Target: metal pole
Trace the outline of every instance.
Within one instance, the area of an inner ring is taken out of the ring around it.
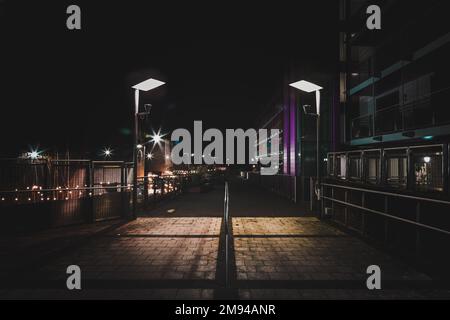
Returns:
[[[317,126],[317,131],[316,136],[317,134],[316,149],[317,147],[316,154],[317,161],[316,176],[316,188],[317,192],[318,190],[320,182],[320,116],[318,113],[317,118],[317,123],[316,128]],[[320,197],[318,191],[317,193],[318,200],[320,200]]]
[[[317,114],[317,121],[316,125],[317,129],[316,136],[317,136],[316,143],[316,162],[317,160],[316,167],[316,180],[314,190],[315,188],[315,193],[317,204],[317,210],[320,211],[320,203],[319,203],[321,199],[320,191],[320,114]],[[322,212],[319,212],[320,216],[322,216]]]
[[[144,144],[143,151],[143,167],[144,176],[143,180],[144,186],[143,185],[144,199],[144,206],[147,206],[148,202],[148,183],[147,164],[147,160],[148,160],[146,156],[146,147]]]
[[[317,201],[319,202],[321,198],[320,193],[320,170],[321,166],[320,155],[320,92],[318,89],[315,93],[316,99],[317,116],[317,120],[316,131],[317,129],[316,138],[317,138],[316,145],[316,156],[317,160],[316,171],[316,185],[315,189],[316,191]],[[320,206],[318,202],[318,207],[320,211]]]
[[[230,238],[229,240],[230,235],[229,228],[229,214],[228,210],[229,206],[229,194],[228,183],[226,180],[225,184],[225,188],[224,207],[224,213],[225,235],[225,285],[227,289],[229,286],[229,244]]]
[[[137,148],[139,132],[138,127],[138,122],[139,100],[139,90],[135,88],[135,101],[134,124],[134,130],[133,155],[133,191],[132,198],[133,196],[132,218],[136,220],[137,200],[137,185],[138,187],[137,180],[137,173],[138,159]]]

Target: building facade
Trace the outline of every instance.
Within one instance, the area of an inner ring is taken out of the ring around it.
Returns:
[[[288,85],[302,79],[319,84],[322,88],[321,93],[320,148],[319,164],[321,172],[326,172],[327,152],[336,150],[339,143],[339,116],[338,77],[331,73],[319,72],[311,65],[297,65],[292,62],[286,68],[283,80],[277,91],[260,116],[256,124],[257,128],[278,129],[280,133],[279,140],[279,150],[271,150],[270,138],[266,143],[270,153],[278,152],[280,160],[279,169],[279,174],[274,176],[261,176],[256,173],[254,178],[258,183],[279,194],[286,197],[295,202],[304,205],[305,209],[312,209],[311,197],[313,191],[311,187],[316,174],[317,163],[316,148],[317,142],[316,117],[305,113],[303,109],[303,105],[316,105],[315,93],[304,93]]]
[[[382,30],[370,30],[366,27],[367,7],[376,3],[359,0],[342,0],[340,7],[341,30],[340,35],[340,65],[339,104],[342,111],[341,124],[341,142],[337,151],[328,153],[327,178],[323,186],[323,214],[328,214],[336,221],[372,239],[400,251],[407,256],[417,259],[421,264],[441,265],[435,261],[449,261],[439,248],[439,244],[450,245],[450,204],[449,173],[450,111],[449,107],[450,85],[448,58],[450,54],[450,32],[445,1],[409,2],[389,0],[375,2],[381,7]]]

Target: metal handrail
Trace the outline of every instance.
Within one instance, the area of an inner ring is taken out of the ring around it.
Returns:
[[[225,181],[224,205],[224,220],[225,242],[225,285],[227,288],[230,286],[229,263],[229,250],[230,240],[231,234],[229,226],[229,188],[228,183],[229,182]]]
[[[339,200],[332,198],[324,196],[321,196],[321,198],[327,200],[331,201],[345,205],[376,214],[384,216],[390,218],[394,220],[400,221],[411,224],[416,226],[435,231],[450,235],[450,231],[449,231],[428,225],[417,222],[388,214],[380,211],[371,209],[344,201]]]
[[[225,186],[224,203],[224,216],[225,230],[226,234],[229,234],[229,209],[228,211],[229,195],[228,182],[225,182]]]
[[[353,187],[341,185],[332,184],[326,183],[322,183],[323,186],[335,187],[343,189],[348,189],[352,190],[378,194],[389,196],[400,197],[416,200],[425,201],[443,204],[450,205],[450,201],[428,198],[413,196],[404,194],[396,193],[381,191],[362,188]]]

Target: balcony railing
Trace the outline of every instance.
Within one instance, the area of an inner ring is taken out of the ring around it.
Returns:
[[[373,114],[368,114],[355,118],[351,122],[351,135],[352,139],[365,138],[379,135],[423,128],[433,127],[448,124],[450,123],[450,119],[446,104],[450,97],[450,88],[446,88],[424,96],[410,103],[404,104],[397,104],[389,106],[377,111]]]

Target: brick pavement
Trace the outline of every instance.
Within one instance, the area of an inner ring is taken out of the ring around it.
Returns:
[[[2,262],[0,265],[0,279],[4,277],[8,277],[8,272],[15,271],[20,268],[27,268],[52,255],[56,255],[60,252],[64,252],[68,247],[76,246],[101,233],[106,232],[110,229],[126,222],[123,220],[110,220],[90,224],[70,226],[46,230],[30,234],[16,235],[0,235],[0,259]]]
[[[169,218],[140,218],[111,232],[108,237],[100,238],[89,246],[84,247],[46,267],[43,271],[65,278],[65,265],[76,264],[82,268],[84,279],[113,279],[120,280],[143,279],[166,280],[189,279],[201,279],[212,280],[215,276],[217,253],[219,242],[220,218]]]
[[[0,298],[75,298],[104,299],[112,298],[127,299],[137,298],[148,299],[213,299],[220,283],[219,256],[221,218],[209,214],[201,216],[202,208],[199,202],[197,206],[198,218],[183,214],[182,207],[178,207],[176,214],[160,214],[156,217],[147,216],[140,218],[92,240],[86,245],[50,261],[35,273],[34,277],[55,280],[58,286],[64,287],[66,277],[65,268],[72,263],[81,266],[84,283],[82,292],[71,292],[58,288],[10,290],[0,291]],[[382,268],[382,280],[418,280],[429,281],[428,277],[390,256],[374,248],[363,241],[347,234],[313,217],[291,216],[258,216],[258,206],[264,206],[265,201],[263,196],[250,217],[241,212],[238,217],[232,217],[234,266],[235,276],[233,283],[237,297],[247,299],[385,299],[450,298],[449,291],[387,290],[375,291],[347,288],[346,283],[363,282],[367,277],[365,270],[368,265],[377,264]],[[246,192],[236,192],[230,197],[236,207],[240,202],[247,201]]]
[[[374,264],[381,266],[384,279],[406,279],[425,280],[429,278],[396,261],[385,254],[371,247],[362,241],[346,235],[333,227],[327,225],[315,218],[237,218],[233,219],[233,227],[235,236],[234,245],[236,259],[237,279],[260,280],[362,280],[367,277],[366,270],[367,266]],[[253,237],[256,235],[264,237]]]

